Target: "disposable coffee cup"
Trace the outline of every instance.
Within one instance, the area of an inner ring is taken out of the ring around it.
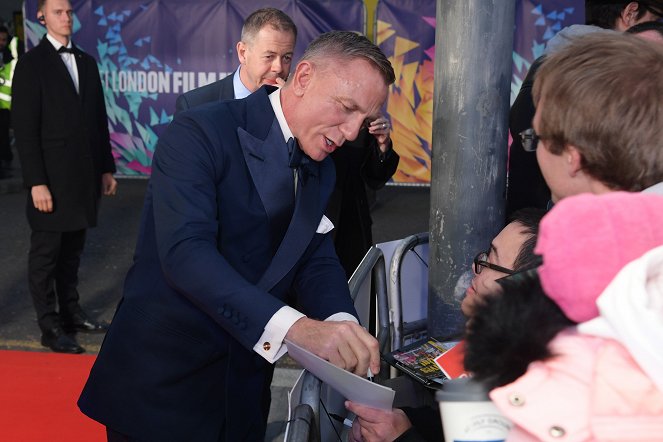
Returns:
[[[505,440],[511,428],[511,422],[503,416],[492,402],[484,385],[470,378],[448,380],[436,394],[436,399],[439,403],[445,442],[501,442]]]

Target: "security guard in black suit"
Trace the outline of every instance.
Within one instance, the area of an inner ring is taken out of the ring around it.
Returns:
[[[96,61],[71,43],[73,12],[69,0],[40,0],[38,6],[38,20],[46,27],[47,33],[39,45],[20,58],[16,66],[12,90],[14,126],[17,148],[21,160],[24,184],[29,190],[27,202],[27,217],[32,231],[28,265],[29,286],[42,335],[41,343],[56,352],[79,353],[84,351],[70,333],[77,331],[88,332],[104,332],[108,326],[88,317],[79,305],[78,270],[87,228],[96,226],[100,195],[115,195],[117,184],[112,174],[116,170],[111,152],[105,103]]]

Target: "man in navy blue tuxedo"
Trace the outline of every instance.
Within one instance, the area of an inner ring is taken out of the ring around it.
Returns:
[[[297,27],[288,15],[276,8],[261,8],[250,14],[246,19],[242,27],[241,38],[236,47],[238,59],[241,64],[234,73],[222,79],[207,85],[195,89],[178,96],[176,103],[176,113],[180,112],[205,103],[222,100],[244,98],[264,85],[282,86],[289,75],[297,34]]]
[[[329,232],[333,226],[323,214],[334,185],[333,163],[327,156],[347,140],[355,139],[365,119],[375,120],[387,96],[388,87],[394,80],[394,71],[383,53],[364,37],[351,32],[336,31],[321,35],[309,47],[286,84],[280,90],[266,85],[245,99],[210,103],[179,114],[161,137],[154,156],[152,176],[146,196],[134,264],[127,277],[123,297],[78,404],[86,415],[107,426],[109,440],[228,441],[263,440],[269,407],[272,364],[286,351],[285,338],[335,364],[359,375],[379,371],[378,342],[358,324],[343,271],[336,256]]]

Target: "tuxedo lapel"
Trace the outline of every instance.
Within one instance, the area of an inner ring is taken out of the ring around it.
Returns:
[[[258,283],[258,287],[268,291],[282,279],[294,266],[301,257],[310,243],[322,216],[321,197],[325,201],[329,195],[321,196],[321,163],[310,160],[307,165],[307,179],[298,181],[294,215],[292,211],[294,194],[294,184],[293,169],[288,167],[289,160],[286,142],[274,114],[265,102],[268,93],[273,92],[275,88],[263,87],[245,99],[247,110],[251,113],[247,129],[238,128],[238,135],[244,158],[269,220],[272,237],[277,243],[272,245],[276,252],[271,262]],[[333,186],[333,181],[327,185]]]
[[[283,240],[269,266],[257,284],[261,288],[268,291],[278,283],[294,266],[301,257],[308,246],[320,221],[322,213],[319,209],[320,191],[320,184],[319,163],[310,160],[308,165],[309,171],[307,179],[303,182],[300,177],[298,182],[295,209],[294,213]]]
[[[269,221],[271,236],[274,242],[272,246],[275,251],[290,220],[294,204],[294,186],[293,171],[288,166],[288,154],[286,144],[276,118],[273,118],[273,122],[265,140],[257,138],[242,128],[238,128],[238,135],[243,152],[244,158],[259,196],[264,207]]]

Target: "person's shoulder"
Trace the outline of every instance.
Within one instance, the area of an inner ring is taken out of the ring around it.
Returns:
[[[217,98],[212,100],[199,101],[191,100],[189,94],[203,88],[190,91],[184,94],[188,102],[189,108],[178,114],[190,118],[197,120],[210,120],[216,125],[224,124],[224,119],[229,115],[223,116],[220,114],[231,114],[233,119],[233,124],[256,116],[265,112],[271,112],[273,117],[273,111],[269,103],[268,94],[276,89],[265,86],[243,99],[221,99]]]
[[[201,127],[217,127],[226,126],[227,124],[242,125],[242,116],[245,114],[242,100],[221,100],[210,100],[193,104],[189,102],[189,108],[184,110],[176,115],[174,121],[178,121],[182,122],[186,125],[191,124]]]
[[[46,54],[47,49],[44,45],[40,44],[29,50],[17,59],[17,65],[16,69],[20,71],[28,66],[33,66],[42,62]]]
[[[660,182],[643,190],[644,193],[650,193],[659,195],[663,196],[663,182]]]
[[[48,51],[47,40],[45,43],[42,39],[38,44],[31,48],[22,55],[18,60],[25,59],[29,59],[41,56]]]
[[[224,97],[220,97],[221,88],[223,87],[228,77],[222,79],[189,91],[183,94],[182,95],[190,107],[197,106],[209,102],[217,101]],[[234,97],[225,97],[230,99]],[[232,84],[232,76],[230,81]]]
[[[95,58],[91,55],[83,50],[80,46],[75,46],[75,54],[79,57],[83,59],[88,62],[92,61],[92,62],[96,63],[97,62]]]

